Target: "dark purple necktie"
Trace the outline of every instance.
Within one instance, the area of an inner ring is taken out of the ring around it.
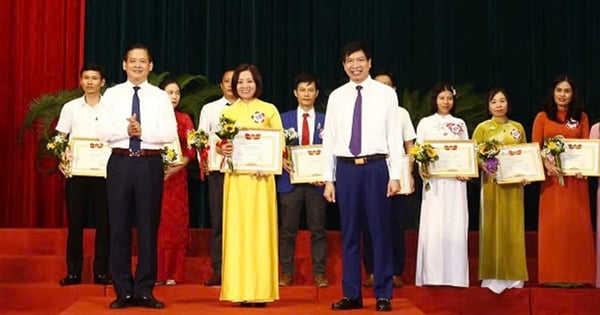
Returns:
[[[358,156],[361,152],[361,133],[362,129],[361,127],[362,105],[362,97],[361,92],[362,86],[356,86],[357,92],[357,96],[355,102],[353,117],[352,130],[349,148],[351,153],[355,156]]]
[[[134,93],[132,101],[132,112],[131,110],[132,115],[136,113],[136,120],[141,123],[140,106],[140,102],[138,94],[139,86],[134,86],[133,89],[134,89]],[[130,137],[129,149],[134,152],[140,151],[141,147],[141,140],[137,137]]]

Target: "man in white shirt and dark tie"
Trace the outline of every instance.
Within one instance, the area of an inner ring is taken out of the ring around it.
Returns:
[[[154,308],[164,308],[164,303],[155,299],[152,294],[157,274],[157,237],[161,208],[164,174],[161,149],[177,137],[177,127],[173,107],[167,94],[162,90],[148,83],[147,78],[153,67],[152,57],[147,46],[137,44],[128,48],[123,59],[123,69],[127,75],[127,81],[110,88],[104,93],[105,111],[101,116],[97,131],[98,137],[112,146],[112,153],[107,164],[107,185],[109,209],[110,243],[110,268],[117,297],[109,306],[114,309],[135,306]],[[138,260],[135,276],[131,272],[132,231],[134,220],[137,224]]]
[[[404,152],[402,145],[402,133],[397,117],[398,100],[395,91],[391,88],[372,79],[369,74],[371,66],[371,57],[365,44],[360,42],[350,42],[343,48],[341,56],[344,69],[350,80],[330,94],[327,107],[323,142],[325,190],[324,197],[330,202],[337,202],[339,206],[341,224],[343,272],[342,278],[343,298],[332,305],[332,310],[345,310],[362,308],[363,304],[361,291],[361,259],[360,248],[362,230],[364,224],[372,237],[374,253],[374,293],[377,311],[391,311],[391,300],[393,291],[392,280],[393,273],[391,251],[391,197],[397,194],[400,190],[401,159]]]

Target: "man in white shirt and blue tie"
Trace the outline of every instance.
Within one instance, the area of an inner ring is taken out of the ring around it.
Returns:
[[[161,148],[177,138],[177,125],[172,105],[166,92],[148,83],[147,78],[153,67],[152,57],[148,48],[144,45],[136,44],[128,48],[123,58],[123,69],[127,75],[127,81],[107,89],[104,95],[105,111],[101,116],[97,131],[98,137],[112,146],[112,152],[107,165],[107,184],[109,211],[110,241],[110,268],[117,297],[109,306],[114,309],[136,306],[151,308],[164,308],[164,303],[155,299],[152,294],[157,274],[157,238],[161,207],[164,176]],[[137,223],[138,262],[134,277],[131,272],[131,237],[134,219]]]

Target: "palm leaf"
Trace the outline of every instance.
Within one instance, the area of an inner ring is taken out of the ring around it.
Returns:
[[[466,83],[455,87],[457,93],[456,100],[457,104],[456,111],[456,116],[464,120],[469,130],[471,134],[477,124],[486,119],[484,107],[486,102],[486,98],[485,94],[475,92],[473,83]],[[408,89],[403,92],[402,98],[403,100],[402,104],[410,114],[414,126],[416,127],[419,121],[430,114],[431,90],[423,94],[418,90],[409,91]]]
[[[52,124],[56,121],[64,104],[82,95],[82,91],[78,89],[60,91],[54,94],[46,94],[32,100],[29,105],[29,109],[19,130],[19,141],[22,141],[24,133],[27,129],[33,130],[37,135],[39,140],[45,140],[50,137]]]
[[[153,73],[155,72],[150,72],[147,79],[149,83],[155,86],[159,86],[162,81],[166,78],[170,76],[170,73],[168,72],[164,72],[159,74]]]
[[[204,76],[201,75],[183,74],[176,78],[177,81],[183,90],[189,90],[197,88],[201,88],[205,87],[210,84],[209,83],[208,79]]]

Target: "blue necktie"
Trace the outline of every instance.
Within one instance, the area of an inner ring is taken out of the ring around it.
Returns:
[[[362,97],[361,92],[362,86],[358,85],[360,86],[356,86],[357,92],[357,96],[355,102],[353,117],[352,130],[349,148],[351,153],[355,156],[358,156],[361,152],[361,134],[362,130],[361,126],[362,106]]]
[[[136,120],[141,123],[140,104],[140,103],[138,95],[138,90],[141,88],[138,86],[134,86],[133,89],[134,89],[134,93],[132,101],[132,111],[131,113],[136,115]],[[134,152],[138,152],[141,148],[141,140],[137,137],[130,137],[129,149]]]

